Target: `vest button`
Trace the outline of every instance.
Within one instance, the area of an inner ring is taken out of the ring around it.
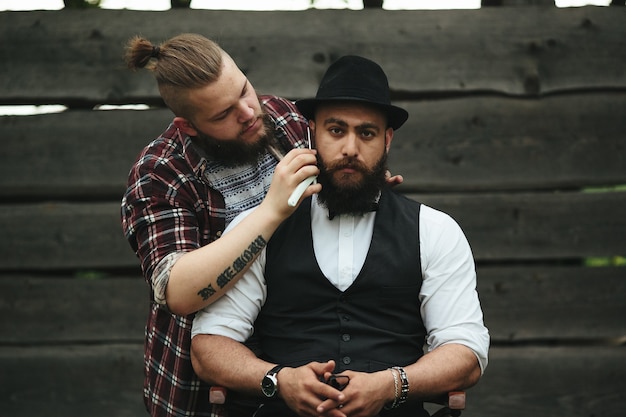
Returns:
[[[351,358],[348,356],[344,357],[342,359],[343,364],[348,365],[351,363]]]
[[[350,334],[343,334],[342,336],[342,340],[345,342],[349,342],[351,339],[351,338]]]

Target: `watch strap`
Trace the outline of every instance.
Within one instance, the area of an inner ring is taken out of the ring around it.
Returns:
[[[276,375],[281,369],[285,367],[284,365],[276,365],[276,366],[269,370],[265,375],[267,376],[272,375]]]

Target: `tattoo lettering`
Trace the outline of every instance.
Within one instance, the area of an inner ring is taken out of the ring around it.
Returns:
[[[235,275],[236,272],[230,267],[227,268],[227,269],[222,272],[223,273],[219,275],[217,279],[217,285],[221,288],[222,288],[226,285],[232,280]]]
[[[267,243],[263,237],[260,234],[255,240],[251,242],[249,246],[233,263],[232,267],[235,273],[236,274],[243,270],[250,262],[252,262],[256,255],[264,248]],[[221,288],[229,282],[223,284],[218,281],[218,284]],[[229,281],[233,278],[231,277],[227,280]]]
[[[220,288],[224,288],[230,281],[250,263],[254,260],[256,255],[266,246],[267,242],[260,234],[255,240],[251,242],[247,249],[234,261],[232,265],[225,269],[217,278],[217,284]],[[205,301],[210,297],[216,293],[216,291],[210,283],[206,288],[200,290],[197,294],[202,297]]]
[[[217,291],[211,286],[213,285],[209,285],[209,286],[199,291],[197,294],[201,296],[205,301]]]

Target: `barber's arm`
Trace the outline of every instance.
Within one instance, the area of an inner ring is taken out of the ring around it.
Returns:
[[[268,194],[255,212],[219,239],[205,246],[186,253],[177,259],[171,270],[165,293],[168,308],[176,314],[185,315],[193,313],[215,301],[233,286],[249,264],[234,266],[242,258],[250,262],[249,254],[257,255],[258,249],[264,246],[280,223],[296,209],[287,204],[290,195],[297,185],[304,179],[319,172],[314,151],[303,149],[294,149],[288,153],[276,167]],[[321,189],[320,184],[314,184],[307,189],[300,201]]]

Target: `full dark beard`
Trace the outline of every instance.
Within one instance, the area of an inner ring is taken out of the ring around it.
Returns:
[[[352,158],[346,158],[333,164],[328,165],[318,156],[318,166],[320,170],[317,181],[322,185],[322,189],[318,195],[318,201],[334,214],[343,214],[362,215],[370,211],[382,188],[386,186],[387,156],[385,152],[372,169],[368,169],[359,161]],[[334,178],[334,173],[348,166],[359,171],[363,177],[359,183],[353,184],[338,184]]]
[[[196,137],[192,137],[193,143],[204,151],[209,159],[217,161],[227,167],[231,168],[248,165],[256,165],[267,150],[269,144],[273,142],[274,134],[274,125],[269,115],[263,114],[263,122],[265,126],[266,135],[260,137],[258,141],[254,143],[245,143],[238,140],[225,141],[216,139],[199,131]]]

